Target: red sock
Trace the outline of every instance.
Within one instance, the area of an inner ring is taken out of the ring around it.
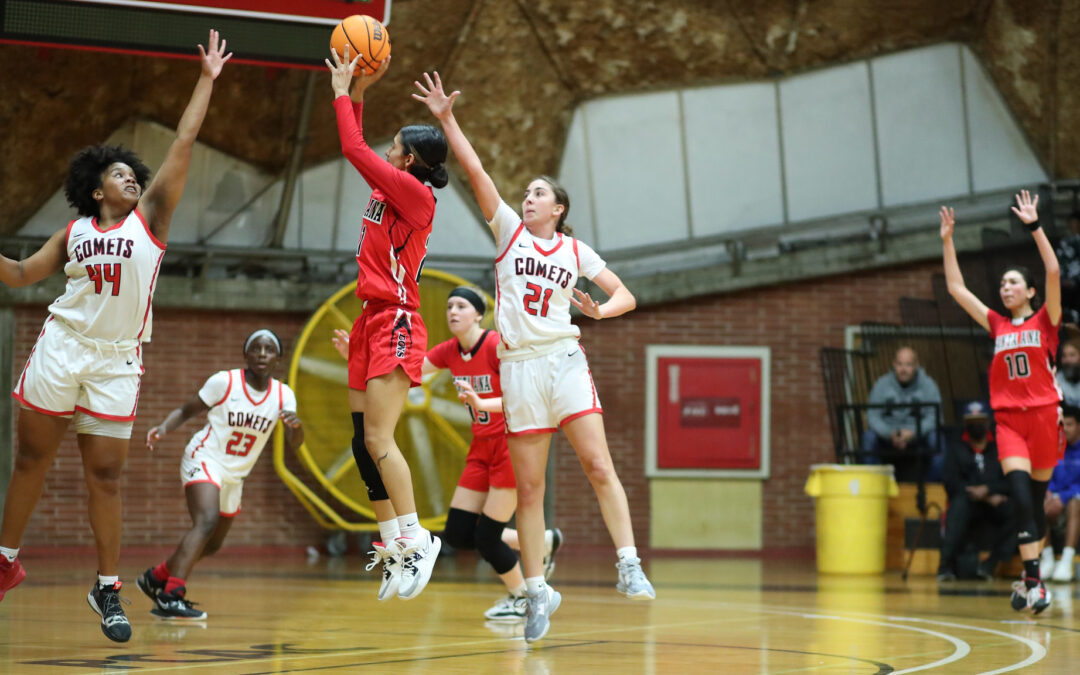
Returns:
[[[169,576],[166,583],[164,591],[165,594],[172,594],[176,589],[186,587],[185,579]]]
[[[163,583],[167,581],[170,575],[167,566],[167,561],[163,561],[152,569],[151,574],[157,581]]]

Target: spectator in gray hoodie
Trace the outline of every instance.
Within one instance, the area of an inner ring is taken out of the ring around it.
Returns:
[[[892,372],[883,375],[876,381],[869,395],[869,403],[886,406],[867,410],[868,427],[862,439],[863,461],[867,463],[891,463],[896,467],[897,479],[914,481],[917,477],[916,449],[932,455],[924,459],[927,480],[940,480],[942,462],[938,437],[938,407],[930,406],[918,408],[918,420],[915,408],[903,405],[912,403],[941,404],[940,392],[934,380],[919,366],[917,354],[911,347],[905,346],[898,349],[894,356]]]

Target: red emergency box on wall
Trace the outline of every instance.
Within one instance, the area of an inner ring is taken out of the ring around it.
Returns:
[[[769,349],[765,347],[737,347],[652,345],[647,347],[646,432],[647,476],[694,476],[769,477]]]

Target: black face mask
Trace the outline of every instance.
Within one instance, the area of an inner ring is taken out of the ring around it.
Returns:
[[[965,425],[965,430],[970,440],[976,442],[981,442],[986,438],[988,429],[985,423],[981,422],[971,423]]]
[[[1070,364],[1061,366],[1064,375],[1066,380],[1074,384],[1080,381],[1080,364]]]

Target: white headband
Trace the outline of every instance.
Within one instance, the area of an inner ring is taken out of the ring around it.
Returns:
[[[246,341],[243,350],[245,353],[255,339],[261,337],[266,337],[272,340],[276,346],[280,356],[283,352],[281,342],[273,332],[264,328],[256,331],[249,336]]]

